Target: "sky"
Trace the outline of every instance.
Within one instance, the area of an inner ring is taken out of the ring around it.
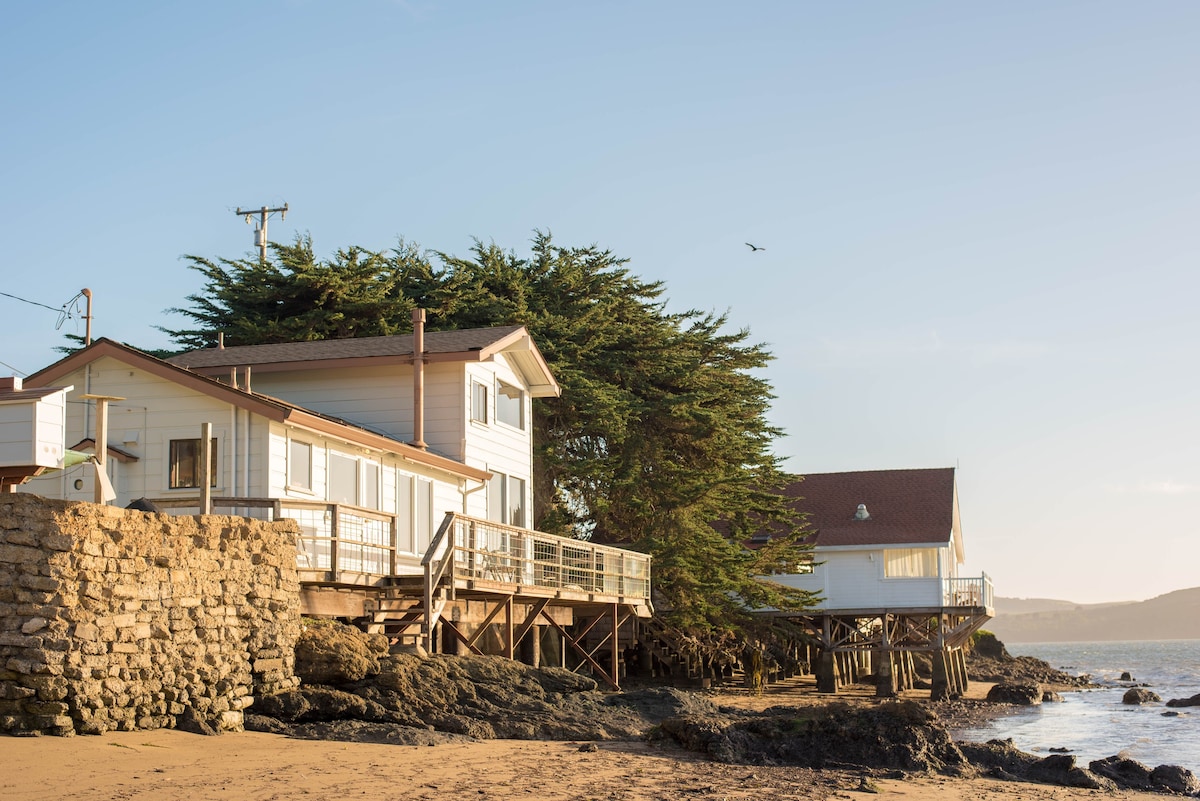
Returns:
[[[272,242],[310,234],[321,256],[351,245],[384,250],[403,240],[464,256],[478,239],[524,254],[535,231],[550,231],[558,244],[612,249],[640,279],[665,281],[670,310],[715,311],[775,355],[766,375],[777,395],[770,418],[786,432],[776,449],[793,473],[956,466],[969,575],[991,575],[998,595],[1094,602],[1137,600],[1200,584],[1200,369],[1200,276],[1200,4],[1190,0],[957,2],[508,2],[213,0],[203,3],[10,3],[0,35],[0,374],[29,374],[57,360],[66,333],[83,334],[79,289],[93,290],[93,333],[149,349],[172,345],[158,327],[182,327],[187,320],[169,312],[203,287],[184,255],[236,258],[251,254],[253,232],[234,210],[288,204],[288,215],[268,222]]]

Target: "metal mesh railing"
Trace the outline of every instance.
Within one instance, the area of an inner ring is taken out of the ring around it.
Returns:
[[[556,536],[454,514],[453,527],[454,547],[453,567],[456,576],[512,584],[649,599],[650,595],[650,556],[634,552]]]

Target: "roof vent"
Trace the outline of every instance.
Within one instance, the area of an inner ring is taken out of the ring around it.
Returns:
[[[854,517],[855,520],[869,520],[870,515],[865,504],[860,503],[857,507]]]

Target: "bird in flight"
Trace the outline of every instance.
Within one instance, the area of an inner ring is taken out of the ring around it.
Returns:
[[[765,250],[765,248],[754,245],[746,241],[746,245],[751,248],[752,252],[761,250]]]

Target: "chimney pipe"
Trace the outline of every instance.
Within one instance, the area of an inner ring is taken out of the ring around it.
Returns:
[[[426,318],[425,310],[418,308],[414,308],[412,313],[413,329],[413,363],[414,403],[413,436],[412,445],[423,450],[428,447],[423,438],[424,420],[424,329]]]

